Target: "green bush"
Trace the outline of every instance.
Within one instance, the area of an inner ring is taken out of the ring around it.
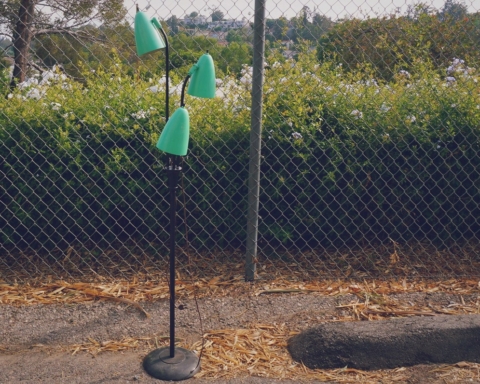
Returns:
[[[432,67],[420,62],[415,63],[415,74],[408,77],[401,73],[388,83],[377,84],[369,72],[347,72],[331,63],[318,66],[310,55],[305,54],[296,62],[275,63],[266,87],[263,163],[262,224],[259,231],[267,241],[277,240],[284,243],[335,244],[339,245],[358,240],[379,242],[389,238],[400,241],[416,238],[445,243],[471,237],[479,232],[479,145],[480,101],[476,77],[466,72],[465,65],[459,61],[454,69],[456,80],[439,77]]]
[[[1,186],[0,213],[1,243],[24,246],[63,247],[74,242],[104,244],[130,239],[134,241],[163,242],[168,236],[168,190],[165,184],[164,160],[154,146],[165,123],[163,79],[134,80],[126,75],[118,64],[108,73],[100,71],[85,74],[87,81],[85,86],[62,78],[58,73],[55,79],[42,85],[34,84],[7,96],[1,103],[0,124]],[[219,244],[242,224],[231,223],[230,216],[239,214],[235,208],[246,194],[241,185],[247,176],[241,170],[246,154],[243,149],[248,147],[248,98],[239,101],[233,93],[228,98],[210,101],[196,100],[187,96],[187,103],[191,116],[192,135],[190,152],[185,165],[185,188],[190,197],[188,210],[192,221],[190,230],[199,244],[215,241]],[[179,96],[175,93],[170,107],[172,111],[179,103]],[[174,74],[174,83],[181,83]]]
[[[457,19],[451,16],[444,16],[426,13],[422,13],[415,18],[397,15],[368,19],[352,19],[336,24],[334,28],[320,38],[318,42],[317,53],[319,60],[333,60],[343,65],[346,69],[354,71],[368,64],[373,68],[375,77],[390,81],[401,68],[411,72],[415,70],[415,64],[419,59],[432,62],[437,68],[445,69],[450,61],[455,57],[460,57],[468,61],[471,66],[478,66],[480,62],[478,47],[480,33],[480,13],[469,14],[464,17]]]
[[[313,53],[301,53],[297,61],[270,57],[266,80],[263,130],[260,240],[288,245],[342,244],[360,240],[371,241],[425,239],[445,244],[478,235],[480,229],[479,158],[480,100],[476,75],[462,63],[457,63],[449,81],[426,63],[417,60],[411,75],[398,74],[389,82],[377,84],[369,71],[347,72],[332,63],[318,64]],[[64,247],[75,242],[105,244],[128,240],[150,243],[165,242],[168,236],[168,193],[162,155],[154,146],[164,124],[164,97],[159,79],[130,78],[118,64],[109,72],[86,73],[87,83],[83,85],[58,77],[45,85],[34,85],[18,90],[1,101],[0,126],[1,185],[0,212],[1,244],[22,246]],[[190,151],[183,164],[187,219],[190,239],[196,247],[227,247],[242,245],[246,235],[247,187],[250,113],[249,72],[243,70],[241,79],[225,78],[220,89],[224,96],[211,100],[186,98],[191,120]],[[176,93],[171,102],[171,111],[180,103]],[[181,81],[174,75],[174,84]]]

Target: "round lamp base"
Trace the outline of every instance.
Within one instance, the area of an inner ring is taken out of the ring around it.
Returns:
[[[178,381],[190,378],[198,372],[200,368],[199,359],[194,352],[178,347],[175,348],[175,357],[170,357],[170,347],[163,347],[153,351],[146,356],[143,362],[143,367],[148,374],[154,378],[166,381]]]

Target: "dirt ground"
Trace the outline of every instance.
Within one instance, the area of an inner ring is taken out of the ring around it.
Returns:
[[[480,365],[464,362],[449,366],[437,365],[402,367],[392,370],[366,372],[350,369],[318,371],[309,370],[290,360],[284,348],[289,335],[316,324],[327,321],[350,321],[361,320],[361,314],[377,310],[377,314],[389,312],[383,308],[396,308],[399,314],[414,316],[429,307],[433,313],[463,308],[463,313],[478,313],[479,295],[475,293],[459,295],[443,292],[426,293],[416,292],[386,295],[375,299],[378,304],[368,305],[359,300],[359,296],[351,293],[329,296],[316,293],[276,292],[272,294],[255,295],[244,293],[231,297],[203,297],[198,299],[198,307],[201,313],[205,348],[202,357],[202,371],[191,382],[206,383],[265,383],[320,382],[381,383],[399,382],[408,383],[480,383]],[[131,382],[154,383],[159,381],[149,377],[142,369],[141,361],[148,352],[167,341],[169,316],[167,299],[139,303],[150,316],[146,317],[138,308],[123,303],[99,300],[85,303],[20,305],[0,304],[0,383],[127,383]],[[202,334],[196,302],[189,298],[180,298],[177,303],[177,330],[178,344],[199,351],[202,346]],[[230,354],[232,348],[243,357]],[[262,353],[267,357],[260,366]],[[261,345],[254,343],[257,339],[261,341]]]

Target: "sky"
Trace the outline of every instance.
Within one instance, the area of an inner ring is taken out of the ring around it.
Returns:
[[[361,17],[392,14],[398,9],[403,13],[409,4],[417,3],[417,0],[301,0],[266,0],[266,18],[277,18],[281,16],[294,17],[305,5],[320,14],[328,16],[334,20],[350,16]],[[138,3],[140,10],[145,11],[151,16],[156,16],[160,19],[167,19],[173,15],[182,18],[194,11],[200,14],[209,15],[212,8],[218,8],[225,14],[225,18],[238,19],[245,18],[253,22],[255,0],[151,0],[125,0],[124,3],[132,19],[135,13],[135,4]],[[468,7],[470,12],[480,11],[480,0],[465,0],[464,4]],[[422,0],[436,9],[442,9],[445,0]]]

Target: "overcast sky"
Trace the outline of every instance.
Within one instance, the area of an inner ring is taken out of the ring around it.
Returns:
[[[419,1],[402,0],[277,0],[266,0],[266,18],[277,18],[283,15],[290,18],[298,13],[304,5],[318,13],[328,16],[334,20],[348,16],[360,17],[365,16],[374,16],[378,14],[392,14],[397,8],[404,12],[409,4],[417,3]],[[211,8],[218,8],[224,13],[226,18],[240,19],[244,17],[253,22],[255,0],[164,0],[125,0],[125,4],[132,18],[135,13],[135,4],[138,3],[140,9],[146,11],[151,16],[156,16],[161,19],[167,19],[173,15],[182,18],[194,11],[204,15],[211,15]],[[470,12],[480,11],[480,0],[465,0],[464,4],[468,6]],[[422,0],[426,3],[438,9],[442,8],[445,0]]]

